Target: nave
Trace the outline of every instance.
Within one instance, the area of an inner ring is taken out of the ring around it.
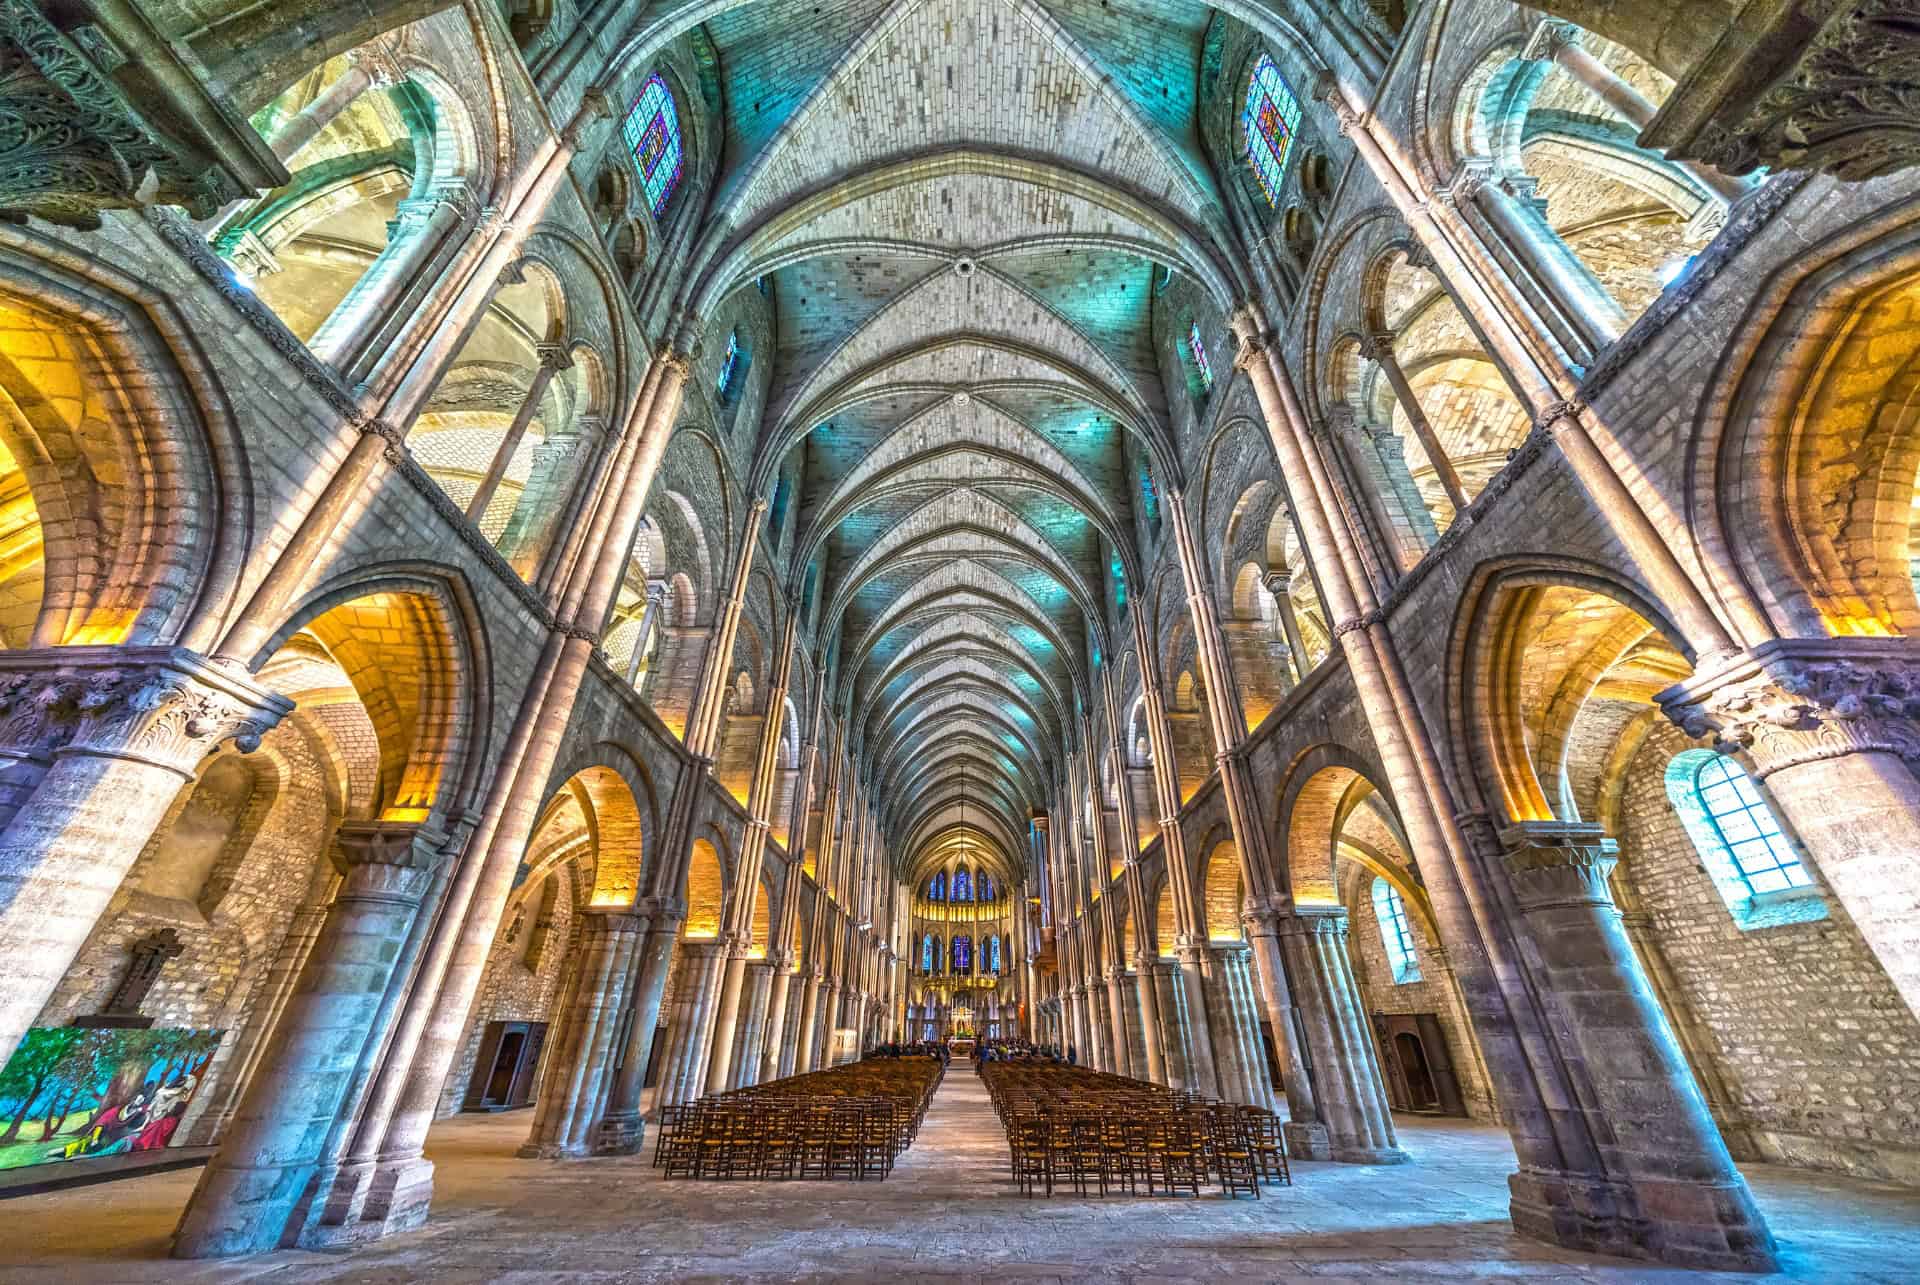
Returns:
[[[1515,1161],[1503,1131],[1477,1123],[1401,1118],[1399,1137],[1416,1163],[1389,1167],[1295,1161],[1293,1187],[1266,1189],[1262,1199],[1099,1197],[1022,1198],[1011,1183],[1005,1137],[970,1061],[954,1060],[916,1139],[884,1182],[669,1182],[640,1155],[587,1165],[519,1160],[523,1116],[459,1116],[436,1127],[428,1142],[443,1181],[431,1226],[346,1253],[293,1250],[217,1264],[164,1259],[165,1244],[194,1179],[191,1171],[148,1176],[102,1188],[82,1188],[0,1205],[0,1277],[15,1285],[135,1280],[157,1282],[488,1281],[520,1285],[559,1280],[643,1282],[954,1279],[1077,1281],[1506,1279],[1714,1284],[1754,1277],[1663,1268],[1556,1249],[1517,1235],[1506,1218],[1506,1176]],[[1920,1253],[1920,1196],[1907,1187],[1752,1165],[1746,1174],[1779,1242],[1784,1279],[1895,1284]]]

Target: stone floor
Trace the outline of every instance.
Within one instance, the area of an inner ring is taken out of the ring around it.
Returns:
[[[81,1281],[472,1282],[949,1279],[1064,1281],[1526,1279],[1585,1282],[1754,1280],[1651,1268],[1553,1250],[1514,1236],[1504,1216],[1505,1180],[1513,1156],[1502,1132],[1474,1125],[1403,1121],[1403,1140],[1416,1163],[1400,1167],[1297,1165],[1295,1188],[1270,1190],[1263,1199],[1021,1199],[1006,1180],[1004,1141],[971,1066],[956,1063],[939,1092],[917,1143],[885,1183],[667,1183],[642,1161],[533,1162],[514,1159],[528,1116],[463,1117],[441,1126],[431,1138],[441,1181],[435,1217],[426,1230],[346,1254],[289,1252],[224,1263],[178,1263],[164,1257],[171,1227],[195,1180],[194,1172],[164,1174],[0,1203],[0,1280],[15,1285]],[[1920,1256],[1920,1191],[1759,1166],[1749,1176],[1782,1244],[1788,1279],[1912,1283]]]

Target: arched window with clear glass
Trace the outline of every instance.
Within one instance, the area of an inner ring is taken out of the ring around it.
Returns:
[[[1371,889],[1371,897],[1385,951],[1397,985],[1421,980],[1421,973],[1411,931],[1404,904],[1398,892],[1384,878],[1374,877]]]
[[[649,78],[622,125],[623,138],[639,171],[650,212],[656,220],[662,217],[677,187],[683,172],[684,158],[680,127],[672,94],[664,79],[657,73]]]
[[[1270,54],[1263,53],[1256,64],[1250,78],[1242,120],[1249,165],[1268,204],[1277,208],[1284,178],[1293,150],[1301,115],[1300,101],[1287,84]]]
[[[1692,750],[1676,755],[1668,766],[1665,781],[1669,798],[1718,893],[1741,928],[1751,929],[1824,919],[1828,910],[1813,878],[1754,782],[1735,759],[1707,750]]]

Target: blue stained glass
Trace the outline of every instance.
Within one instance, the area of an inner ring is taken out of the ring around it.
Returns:
[[[926,974],[932,974],[934,966],[934,941],[931,933],[923,936],[923,943],[921,961],[921,973]]]
[[[1206,349],[1197,321],[1190,326],[1187,341],[1192,360],[1200,379],[1203,389],[1209,390],[1213,387],[1214,379]]]
[[[995,898],[996,892],[993,879],[990,874],[982,873],[979,880],[979,899],[984,902],[991,901]]]
[[[935,901],[946,901],[946,878],[944,872],[939,872],[932,876],[929,886],[928,899]]]
[[[969,935],[961,934],[952,938],[952,954],[953,966],[952,971],[956,974],[963,974],[970,971],[972,959],[971,950],[971,941]]]
[[[735,374],[740,355],[740,348],[737,330],[730,334],[726,354],[719,372],[717,383],[717,389],[723,399],[726,397]]]
[[[973,899],[969,873],[966,869],[962,868],[954,874],[952,889],[952,900],[956,902],[969,902]]]
[[[1250,79],[1242,123],[1247,142],[1249,162],[1269,206],[1278,206],[1282,182],[1294,143],[1301,115],[1300,103],[1284,80],[1271,55],[1262,53]]]
[[[622,126],[623,138],[640,171],[650,211],[656,219],[662,215],[680,180],[684,161],[681,135],[672,95],[662,77],[656,74],[647,81]]]
[[[993,974],[998,974],[1002,971],[1001,940],[998,934],[990,937],[988,943],[989,948],[990,970]]]

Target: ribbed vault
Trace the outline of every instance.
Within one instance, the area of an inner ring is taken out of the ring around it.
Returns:
[[[1129,0],[1097,6],[1027,0],[903,0],[835,5],[797,41],[787,14],[762,5],[709,7],[701,13],[717,51],[729,116],[715,218],[704,235],[680,305],[694,319],[745,288],[767,291],[777,318],[771,384],[749,483],[762,496],[787,487],[799,506],[792,564],[819,604],[821,657],[857,768],[870,784],[899,874],[908,880],[963,851],[1015,883],[1026,876],[1028,817],[1055,794],[1068,752],[1085,741],[1101,657],[1113,654],[1114,598],[1137,580],[1135,503],[1146,470],[1163,485],[1182,481],[1168,426],[1170,397],[1153,344],[1154,297],[1178,273],[1224,304],[1235,292],[1220,246],[1232,242],[1193,119],[1209,6]]]

